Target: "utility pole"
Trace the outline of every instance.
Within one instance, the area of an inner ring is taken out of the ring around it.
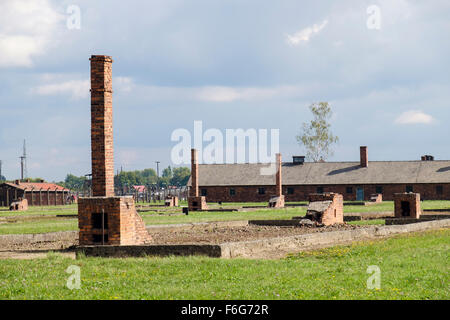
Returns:
[[[2,160],[0,160],[0,181],[2,181]]]

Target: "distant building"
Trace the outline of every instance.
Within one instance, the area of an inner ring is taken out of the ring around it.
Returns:
[[[309,194],[332,192],[342,194],[345,201],[369,201],[373,194],[383,194],[383,200],[393,200],[394,194],[408,192],[420,193],[423,200],[450,200],[450,161],[435,161],[433,156],[423,156],[421,161],[368,161],[368,147],[361,147],[361,156],[359,162],[321,162],[313,163],[304,161],[304,157],[294,157],[292,162],[283,162],[282,167],[282,192],[287,202],[300,201],[307,201]],[[270,164],[200,164],[198,169],[199,189],[200,195],[206,197],[207,202],[262,202],[269,201],[270,197],[276,195],[275,174],[264,174]],[[187,185],[191,186],[191,178]]]
[[[139,194],[143,194],[148,191],[147,190],[146,186],[142,185],[136,185],[132,186],[134,192],[138,193]]]
[[[4,206],[8,206],[13,202],[21,198],[23,199],[27,199],[29,207],[31,206],[65,205],[71,203],[70,199],[70,190],[53,183],[47,183],[43,181],[37,183],[35,182],[22,182],[17,180],[13,183],[9,183],[7,182],[0,184],[0,205]]]

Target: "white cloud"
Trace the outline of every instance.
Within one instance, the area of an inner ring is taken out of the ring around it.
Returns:
[[[320,24],[314,24],[313,26],[309,27],[308,27],[297,32],[292,35],[287,34],[286,36],[286,40],[288,44],[294,46],[298,45],[302,42],[308,42],[311,38],[313,36],[318,33],[323,29],[324,29],[328,22],[329,21],[325,20]]]
[[[36,87],[31,90],[32,93],[40,95],[51,95],[70,94],[73,99],[81,99],[89,97],[90,92],[89,91],[90,85],[89,80],[71,80],[69,81],[61,82],[59,83],[47,84]]]
[[[134,86],[132,78],[128,77],[123,77],[119,76],[114,78],[113,79],[113,89],[117,87],[119,91],[127,92],[130,92]]]
[[[244,101],[249,101],[264,100],[276,97],[286,97],[296,95],[300,95],[305,92],[305,87],[297,86],[285,86],[263,87],[249,87],[239,88],[219,86],[207,86],[205,87],[196,88],[196,92],[195,97],[199,100],[210,102],[231,102],[239,100]]]
[[[395,121],[395,123],[404,125],[405,124],[430,124],[434,122],[435,121],[433,117],[421,111],[413,110],[402,113]]]
[[[90,80],[74,80],[69,78],[75,76],[71,74],[44,74],[39,78],[43,82],[51,82],[34,87],[30,90],[31,94],[35,94],[44,96],[59,95],[70,95],[72,99],[76,100],[88,98],[90,94]],[[128,77],[116,76],[118,77],[113,78],[113,88],[115,92],[129,92],[134,88],[133,80]]]
[[[134,92],[136,96],[140,96],[144,99],[155,101],[196,101],[216,103],[224,103],[240,101],[250,102],[251,101],[266,101],[272,99],[286,99],[302,97],[318,89],[318,85],[313,83],[305,85],[285,85],[265,87],[242,87],[220,86],[177,87],[150,86],[142,85],[133,85],[130,90]]]
[[[53,37],[56,33],[57,25],[64,19],[63,15],[56,12],[52,7],[48,0],[2,0],[0,3],[0,67],[30,67],[33,63],[32,58],[36,55],[43,54],[51,42]]]

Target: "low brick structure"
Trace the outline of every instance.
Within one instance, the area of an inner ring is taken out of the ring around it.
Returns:
[[[420,194],[416,193],[395,193],[394,196],[395,218],[408,218],[419,219],[421,214]]]
[[[204,196],[200,196],[196,197],[193,196],[189,197],[188,198],[188,207],[190,211],[194,211],[207,210],[208,208],[206,201],[206,199]]]
[[[179,200],[177,196],[167,196],[165,200],[165,206],[172,207],[178,207],[179,205]]]
[[[199,177],[198,175],[199,169],[198,171],[199,166],[198,161],[198,151],[195,149],[191,149],[191,187],[189,191],[188,204],[188,209],[191,211],[207,210],[208,208],[206,201],[206,197],[199,195],[198,181]]]
[[[317,222],[326,226],[340,223],[344,223],[343,204],[343,196],[339,194],[333,193],[325,193],[323,194],[310,194],[309,199],[310,203],[308,207],[306,217],[304,218]]]
[[[280,196],[272,197],[269,201],[268,206],[271,208],[284,208],[285,204],[284,196],[282,195]]]
[[[28,210],[28,203],[27,199],[25,199],[19,198],[18,201],[12,202],[9,208],[10,211],[24,211]]]
[[[382,203],[383,201],[383,195],[381,194],[372,194],[370,198],[370,202],[373,203]]]
[[[80,198],[79,203],[79,239],[80,245],[137,245],[151,243],[152,239],[146,230],[145,225],[141,217],[136,211],[133,198],[129,197],[102,197]]]

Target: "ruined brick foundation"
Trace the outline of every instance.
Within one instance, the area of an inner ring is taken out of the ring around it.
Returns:
[[[167,196],[165,200],[165,206],[172,207],[178,207],[179,205],[179,198],[176,196]]]
[[[327,226],[335,224],[340,224],[344,223],[343,204],[343,197],[341,194],[331,193],[326,193],[322,194],[312,194],[308,197],[310,202],[307,210],[306,219],[309,219],[323,225]]]
[[[208,208],[206,201],[206,198],[203,196],[190,196],[192,197],[188,197],[188,207],[190,211],[196,211],[203,210],[207,210]]]
[[[269,200],[269,202],[268,206],[271,208],[284,208],[285,204],[285,200],[284,195],[279,196],[273,197]]]
[[[28,210],[28,203],[27,199],[25,199],[19,198],[19,200],[12,203],[11,204],[9,209],[11,210],[9,211],[24,211]]]
[[[144,222],[140,216],[136,211],[133,198],[131,197],[94,197],[90,198],[80,198],[78,208],[79,234],[79,245],[138,245],[151,243],[152,239],[146,230]]]
[[[370,197],[370,202],[373,203],[382,203],[383,201],[383,195],[381,194],[372,194]]]
[[[395,218],[408,218],[419,219],[421,214],[420,194],[416,193],[395,193],[394,196]]]

